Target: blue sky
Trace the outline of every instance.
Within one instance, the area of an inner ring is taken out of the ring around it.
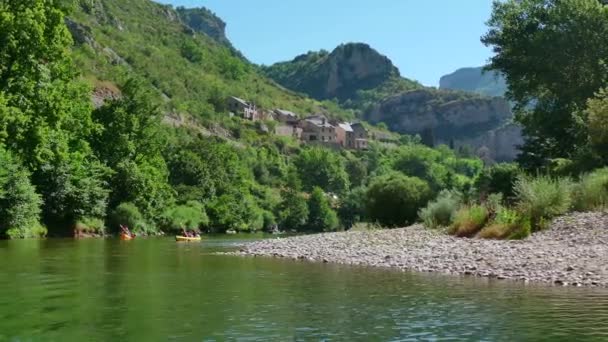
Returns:
[[[252,61],[259,64],[269,64],[290,59],[309,50],[332,49],[343,42],[365,42],[391,59],[405,77],[416,79],[425,85],[436,86],[440,77],[462,67],[483,65],[491,55],[491,51],[480,43],[479,38],[486,30],[485,23],[491,12],[491,0],[269,0],[159,0],[163,3],[170,3],[176,6],[195,7],[208,7],[227,23],[227,34],[233,45]]]

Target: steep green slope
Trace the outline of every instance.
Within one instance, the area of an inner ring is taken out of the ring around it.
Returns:
[[[135,75],[141,77],[164,98],[166,111],[181,114],[190,114],[205,121],[213,121],[216,114],[225,112],[225,99],[229,96],[238,96],[249,100],[264,108],[280,107],[303,113],[326,111],[322,104],[281,88],[258,72],[254,66],[242,58],[232,47],[223,34],[223,22],[205,9],[179,10],[147,0],[81,0],[68,22],[75,41],[75,62],[86,77],[91,79],[101,95],[113,91],[112,84],[121,83],[125,78]],[[333,106],[331,111],[339,116],[348,114]]]
[[[461,68],[450,74],[440,78],[440,89],[463,90],[489,96],[504,96],[507,89],[506,81],[503,76],[495,72],[485,71],[484,72],[483,67],[475,67],[471,68]]]

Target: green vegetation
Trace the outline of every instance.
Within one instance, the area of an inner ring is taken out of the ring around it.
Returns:
[[[599,210],[608,208],[608,168],[603,168],[582,176],[579,182],[575,185],[573,193],[573,204],[575,209],[579,211],[586,211]]]
[[[572,202],[572,182],[568,179],[553,179],[547,176],[540,176],[535,178],[521,177],[514,183],[514,189],[517,199],[517,206],[519,211],[530,218],[533,230],[544,229],[552,218],[565,213],[571,208]]]
[[[329,200],[321,188],[315,187],[312,192],[308,204],[309,211],[308,220],[309,231],[327,232],[336,230],[339,224],[338,217],[334,210],[330,206]]]
[[[505,75],[508,85],[507,97],[515,104],[516,119],[523,126],[526,139],[519,162],[527,170],[547,169],[553,159],[562,158],[575,160],[579,171],[587,171],[607,163],[601,156],[607,150],[597,151],[597,144],[605,134],[600,132],[607,126],[597,124],[602,116],[602,104],[606,99],[600,89],[605,89],[608,72],[605,62],[608,55],[606,40],[608,33],[608,7],[601,0],[512,0],[494,2],[492,17],[488,22],[489,30],[482,40],[486,45],[492,47],[496,53],[491,59],[490,68]]]
[[[419,217],[424,223],[426,227],[431,228],[447,227],[450,226],[456,213],[459,209],[462,203],[462,194],[456,191],[442,190],[434,201],[429,201],[427,206],[419,211]]]
[[[415,221],[419,209],[428,201],[431,196],[431,190],[428,184],[422,179],[415,177],[409,177],[399,173],[388,173],[372,180],[367,192],[366,205],[367,213],[372,221],[376,221],[385,226],[392,227],[404,226]]]
[[[484,226],[488,220],[489,216],[489,211],[484,205],[473,205],[471,206],[464,206],[456,212],[453,222],[449,229],[449,233],[461,237],[471,237],[478,233]]]

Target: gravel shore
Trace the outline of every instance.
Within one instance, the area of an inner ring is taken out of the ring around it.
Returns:
[[[399,229],[362,232],[346,232],[311,235],[258,241],[246,245],[236,254],[254,256],[267,256],[346,264],[397,268],[405,270],[509,279],[526,282],[543,282],[559,285],[608,287],[608,213],[575,213],[555,220],[549,230],[537,233],[523,241],[504,241],[457,238],[426,229],[419,225]]]

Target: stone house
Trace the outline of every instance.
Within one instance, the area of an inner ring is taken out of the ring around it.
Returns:
[[[368,132],[362,123],[354,123],[350,125],[353,131],[353,148],[359,150],[366,149],[369,147]]]
[[[277,122],[275,129],[275,134],[282,136],[291,136],[300,139],[302,133],[302,129],[299,125],[299,120],[297,114],[290,111],[279,109],[275,109],[272,114],[273,119]]]
[[[359,150],[368,148],[368,135],[367,131],[363,125],[359,123],[339,123],[336,125],[337,139],[337,143],[342,147],[348,149],[355,149]]]
[[[244,119],[255,121],[260,119],[260,113],[255,105],[237,97],[232,96],[227,99],[227,104],[229,112],[240,117]]]
[[[302,129],[302,133],[301,138],[303,142],[310,143],[337,144],[336,128],[330,124],[325,116],[321,115],[313,115],[315,116],[310,116],[300,122],[300,126]]]

